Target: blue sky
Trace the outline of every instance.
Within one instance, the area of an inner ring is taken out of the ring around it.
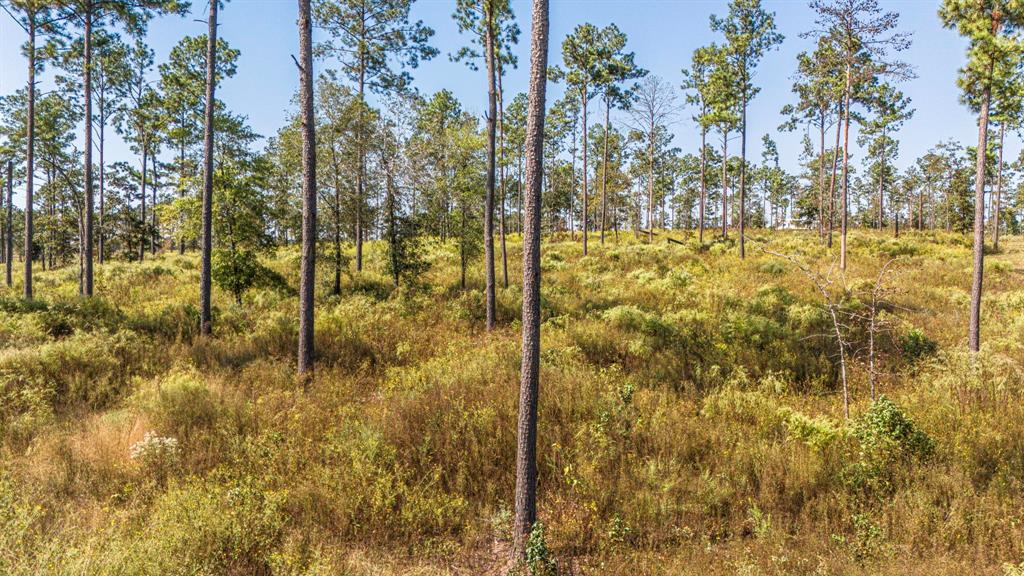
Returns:
[[[296,2],[284,0],[234,0],[221,11],[221,36],[241,51],[237,76],[224,82],[218,95],[235,111],[246,115],[257,132],[270,137],[282,124],[297,84],[297,73],[291,57],[297,50]],[[586,21],[601,26],[614,22],[626,33],[639,65],[677,85],[694,48],[719,39],[708,27],[709,15],[726,13],[726,1],[638,0],[551,0],[551,63],[561,62],[560,43],[575,26]],[[913,32],[915,42],[903,58],[914,66],[919,77],[900,86],[916,108],[916,115],[902,128],[900,166],[904,166],[942,139],[953,138],[965,143],[976,142],[976,121],[970,112],[959,103],[955,77],[964,56],[965,43],[955,32],[943,29],[936,14],[938,3],[922,1],[883,2],[883,7],[901,13],[901,29]],[[798,35],[813,27],[813,14],[803,0],[765,2],[767,8],[775,12],[778,30],[787,37],[782,45],[763,59],[755,77],[762,90],[749,107],[749,157],[759,159],[761,135],[771,133],[778,142],[783,166],[796,170],[802,133],[777,134],[781,107],[792,100],[790,89],[796,54],[812,44]],[[436,31],[433,42],[442,54],[413,71],[416,87],[428,94],[445,87],[451,89],[471,112],[482,114],[486,100],[484,76],[448,59],[448,55],[467,42],[450,19],[455,0],[418,0],[412,13]],[[25,35],[4,13],[0,17],[0,93],[7,94],[24,85],[26,67],[17,49]],[[207,4],[201,0],[193,6],[194,16],[158,19],[150,25],[148,40],[162,62],[179,37],[205,33],[205,24],[195,20],[204,16]],[[508,95],[526,89],[530,1],[512,0],[524,36],[517,49],[522,67],[510,72],[504,83]],[[699,137],[687,111],[672,124],[676,145],[688,152],[697,150]],[[125,147],[115,142],[108,153],[112,160],[133,160]],[[1008,150],[1015,155],[1018,149],[1014,138],[1008,138]],[[561,86],[551,85],[551,99],[561,95]],[[330,60],[316,63],[320,70],[334,65]]]

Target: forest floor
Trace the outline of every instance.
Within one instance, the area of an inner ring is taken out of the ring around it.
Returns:
[[[539,458],[539,529],[531,547],[535,574],[668,575],[1024,574],[1024,239],[1008,238],[986,260],[982,352],[966,352],[971,263],[970,239],[951,233],[851,233],[849,270],[839,274],[836,249],[824,248],[812,232],[753,232],[743,261],[732,241],[664,243],[649,245],[625,235],[602,246],[595,237],[585,258],[577,241],[545,241]],[[384,247],[370,243],[365,272],[345,274],[341,296],[329,296],[332,274],[324,258],[316,313],[317,377],[306,392],[295,381],[298,251],[284,249],[266,261],[292,286],[250,290],[240,305],[216,290],[213,337],[197,336],[198,258],[165,254],[140,263],[109,263],[97,267],[96,298],[78,298],[75,267],[37,273],[37,301],[21,301],[17,284],[0,298],[0,575],[409,575],[490,574],[503,565],[511,518],[519,360],[520,250],[511,237],[507,289],[498,265],[498,329],[483,331],[482,265],[476,261],[462,290],[455,245],[423,244],[430,267],[415,287],[392,288],[384,272]],[[829,306],[814,281],[826,289],[845,341],[850,409],[844,414],[840,356]]]

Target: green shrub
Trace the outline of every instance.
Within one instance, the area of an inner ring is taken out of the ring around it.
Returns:
[[[854,421],[851,433],[858,443],[857,461],[848,466],[845,472],[846,481],[852,488],[874,496],[881,497],[891,493],[900,474],[906,472],[908,465],[926,460],[934,453],[935,443],[924,431],[920,430],[899,406],[883,395],[873,402],[867,411]]]
[[[938,343],[924,334],[921,330],[914,328],[899,336],[899,348],[902,352],[904,358],[908,363],[913,364],[923,359],[934,355],[937,351],[938,347]]]

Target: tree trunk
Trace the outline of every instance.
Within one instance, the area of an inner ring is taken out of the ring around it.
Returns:
[[[722,234],[722,238],[727,238],[728,228],[728,177],[727,173],[728,157],[728,150],[727,145],[728,133],[723,131],[723,145],[722,176],[722,214],[721,218]]]
[[[541,277],[540,254],[540,236],[541,186],[548,41],[548,0],[534,0],[528,113],[526,134],[529,147],[527,165],[527,187],[529,195],[525,202],[527,227],[524,231],[523,250],[522,364],[517,435],[517,451],[513,540],[513,561],[519,565],[525,560],[527,540],[536,520],[536,494],[537,472],[536,456],[540,353],[540,283]]]
[[[655,169],[655,160],[654,156],[655,150],[655,127],[653,121],[650,126],[648,152],[649,157],[648,194],[648,242],[653,244],[654,238],[654,191]]]
[[[209,5],[205,97],[204,140],[204,179],[202,201],[202,221],[200,299],[200,333],[208,336],[212,331],[211,304],[211,266],[212,244],[212,202],[213,190],[214,138],[215,85],[216,63],[217,15],[219,0],[210,0]]]
[[[575,133],[573,133],[573,147],[571,151],[571,163],[570,186],[568,220],[571,241],[575,241],[575,227],[573,219],[573,211],[576,188],[576,175],[575,171],[576,161]],[[521,199],[522,194],[523,174],[520,161],[519,195]],[[520,231],[522,234],[522,229],[520,225]]]
[[[706,195],[706,137],[707,131],[702,124],[701,131],[701,156],[700,179],[700,193],[699,216],[699,228],[698,239],[700,244],[703,244],[704,231],[705,225]]]
[[[104,156],[105,140],[105,124],[106,106],[103,95],[101,90],[100,101],[100,116],[98,145],[99,161],[99,217],[97,233],[98,251],[98,262],[102,265],[105,261],[105,160]]]
[[[746,172],[745,156],[746,150],[746,131],[747,97],[745,91],[742,97],[741,126],[741,153],[739,191],[739,254],[741,259],[745,259],[745,216],[746,194],[746,184],[745,180]]]
[[[158,238],[157,219],[156,211],[158,188],[157,160],[155,152],[150,155],[152,166],[152,183],[150,219],[151,224],[149,237],[150,239],[151,254],[155,256],[157,251]]]
[[[1001,197],[1004,148],[1004,143],[1005,121],[1000,124],[999,141],[999,152],[996,179],[996,187],[993,204],[993,248],[998,250],[999,246],[1000,222]]]
[[[366,159],[365,147],[363,141],[365,130],[364,124],[366,56],[361,53],[358,87],[358,93],[360,102],[358,130],[359,136],[357,140],[358,156],[358,164],[356,180],[355,225],[356,271],[361,273],[363,266],[363,227],[362,223],[365,169]]]
[[[973,231],[973,269],[968,342],[970,351],[977,353],[980,348],[980,328],[981,304],[983,288],[985,199],[984,195],[988,121],[991,92],[990,86],[986,85],[983,90],[979,118],[978,142],[976,158],[975,189],[975,213]],[[991,77],[993,64],[989,63],[989,77]]]
[[[28,90],[26,121],[27,128],[26,161],[25,224],[24,248],[23,252],[24,274],[23,294],[25,299],[33,299],[33,279],[32,275],[33,251],[33,245],[34,169],[35,119],[35,100],[36,94],[35,83],[36,61],[36,26],[35,15],[31,14],[28,19],[28,73],[27,92]]]
[[[303,169],[302,192],[302,236],[299,302],[298,375],[306,389],[312,380],[314,369],[314,303],[317,224],[316,154],[312,44],[311,0],[298,0],[300,91],[302,134],[302,165]]]
[[[7,191],[6,214],[6,223],[4,233],[4,240],[6,255],[5,263],[6,281],[7,288],[12,286],[13,239],[13,208],[12,204],[13,198],[13,162],[8,161],[7,168]]]
[[[848,165],[848,153],[850,116],[849,112],[851,84],[851,68],[847,64],[844,97],[844,134],[842,171],[841,228],[840,268],[845,272],[847,265],[847,235],[848,213],[848,186],[849,182]]]
[[[92,154],[92,83],[91,79],[92,57],[92,28],[93,22],[92,5],[90,0],[85,16],[83,55],[84,122],[85,126],[84,149],[83,159],[84,169],[85,204],[83,245],[84,275],[82,287],[82,296],[93,296],[93,212],[94,200]]]
[[[923,224],[924,220],[924,215],[923,211],[924,205],[924,193],[923,188],[918,194],[918,230],[922,232],[924,228]]]
[[[881,231],[884,227],[884,198],[885,176],[885,146],[884,141],[885,137],[885,133],[883,130],[882,137],[882,141],[879,160],[880,164],[879,179],[878,202],[878,229]]]
[[[148,153],[147,145],[143,143],[142,150],[141,193],[141,231],[139,251],[140,262],[145,260],[147,232],[147,222],[146,205]]]
[[[465,201],[460,202],[460,229],[459,236],[460,258],[460,285],[463,291],[466,289],[467,266],[466,233],[466,218],[467,220]]]
[[[500,219],[499,223],[503,280],[503,287],[507,289],[509,285],[508,276],[508,266],[506,236],[506,211],[507,191],[506,168],[506,144],[504,128],[504,112],[502,82],[503,71],[499,60],[499,72],[497,76],[497,100],[500,141],[499,147],[501,156],[500,169]]]
[[[393,176],[393,169],[389,160],[385,160],[386,182],[386,190],[385,207],[387,216],[386,231],[389,247],[391,263],[392,280],[395,287],[399,287],[401,272],[401,265],[398,253],[397,206],[397,201]]]
[[[825,159],[825,138],[826,107],[822,106],[819,111],[820,130],[819,133],[820,138],[819,149],[819,175],[818,198],[818,225],[819,239],[824,239],[825,230],[824,223],[824,197],[825,175],[824,167]]]
[[[603,142],[602,177],[601,204],[601,220],[600,241],[603,246],[605,239],[605,235],[607,215],[607,201],[606,197],[607,191],[607,169],[609,153],[610,112],[610,101],[606,98],[604,135]]]
[[[332,207],[333,225],[334,265],[334,277],[332,290],[332,294],[336,296],[341,295],[341,278],[342,266],[341,243],[341,230],[342,226],[341,217],[341,197],[340,168],[337,156],[335,141],[332,139],[331,148],[332,174],[334,185],[334,202]]]
[[[582,178],[583,200],[583,207],[581,220],[582,224],[582,231],[583,253],[585,257],[588,253],[588,225],[589,221],[588,214],[589,204],[588,191],[588,156],[587,133],[588,126],[587,115],[587,88],[585,85],[581,93],[582,113],[582,163],[583,171]]]
[[[484,14],[485,37],[484,42],[488,91],[488,112],[486,122],[487,139],[486,144],[486,186],[484,204],[484,237],[486,329],[490,331],[494,329],[496,321],[494,240],[494,206],[496,163],[496,119],[497,115],[496,96],[495,64],[494,15],[488,7],[492,3],[485,3]]]
[[[838,165],[838,154],[842,127],[839,120],[842,112],[842,107],[840,104],[840,109],[837,115],[835,145],[832,152],[832,162],[831,175],[829,189],[829,208],[827,238],[827,247],[831,248],[833,244],[833,233],[834,227],[835,205],[836,181]]]

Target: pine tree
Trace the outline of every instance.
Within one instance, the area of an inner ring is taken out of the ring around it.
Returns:
[[[411,77],[404,68],[416,68],[420,61],[430,59],[439,52],[427,43],[435,32],[420,21],[410,23],[409,14],[414,0],[317,0],[313,10],[317,25],[329,35],[330,39],[316,46],[318,55],[331,56],[339,59],[342,74],[356,85],[358,97],[365,105],[366,91],[387,94],[403,91],[410,83]],[[356,224],[355,228],[356,270],[362,271],[364,228],[363,219],[367,142],[359,142],[359,164],[356,176]]]
[[[750,99],[754,97],[759,90],[753,83],[754,70],[765,53],[783,42],[783,36],[775,31],[774,15],[762,8],[760,0],[731,0],[729,7],[729,14],[724,18],[711,17],[711,29],[724,33],[726,40],[727,56],[735,73],[735,87],[738,91],[739,125],[741,140],[741,147],[739,185],[739,251],[741,259],[745,257],[746,159],[747,110]]]
[[[1016,77],[1024,55],[1024,46],[1019,35],[1024,22],[1024,5],[1014,0],[944,0],[939,13],[945,26],[956,30],[969,39],[967,63],[960,71],[958,83],[964,93],[964,100],[978,112],[978,139],[974,180],[973,267],[970,316],[968,330],[968,346],[973,353],[980,350],[980,324],[983,287],[986,156],[988,149],[988,128],[992,95],[1001,92]]]
[[[517,453],[512,558],[517,568],[525,560],[527,542],[536,522],[536,503],[537,467],[536,456],[540,355],[540,284],[541,182],[543,174],[543,145],[548,57],[548,0],[534,0],[531,42],[531,60],[529,90],[529,109],[527,125],[527,148],[526,175],[528,195],[524,200],[525,220],[523,256],[522,359],[517,440]]]

